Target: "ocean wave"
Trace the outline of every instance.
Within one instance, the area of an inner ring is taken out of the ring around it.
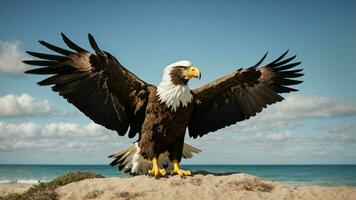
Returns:
[[[20,179],[18,180],[14,179],[16,180],[0,180],[0,184],[3,183],[17,183],[32,184],[36,184],[40,182],[46,182],[49,180],[34,180],[32,179],[28,180],[24,180]]]

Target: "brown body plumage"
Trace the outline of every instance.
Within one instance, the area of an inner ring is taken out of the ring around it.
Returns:
[[[302,76],[301,69],[293,70],[300,62],[291,63],[295,56],[285,59],[286,52],[278,58],[265,66],[259,67],[267,54],[254,66],[238,70],[219,79],[194,90],[190,90],[187,85],[190,78],[201,76],[199,70],[191,65],[190,61],[181,61],[170,65],[165,68],[164,74],[161,84],[157,86],[146,83],[122,66],[115,57],[99,48],[93,37],[89,33],[89,42],[96,53],[91,53],[78,46],[62,34],[63,40],[72,51],[66,50],[43,41],[39,43],[61,55],[55,55],[32,52],[27,53],[42,60],[23,61],[26,63],[43,67],[30,70],[25,73],[32,74],[52,74],[53,76],[39,82],[38,85],[53,85],[52,90],[57,92],[95,122],[115,131],[121,136],[127,133],[131,139],[138,134],[138,143],[111,156],[116,159],[110,165],[117,165],[126,172],[137,174],[146,173],[147,169],[139,168],[144,165],[142,160],[148,159],[148,163],[153,164],[153,170],[147,171],[153,175],[166,174],[157,166],[168,165],[174,163],[173,172],[183,175],[189,175],[187,171],[180,170],[179,165],[182,156],[187,158],[200,151],[183,143],[187,127],[189,131],[189,136],[195,138],[247,119],[262,111],[266,106],[283,100],[280,94],[298,90],[288,87],[302,82],[293,78]],[[159,160],[166,160],[166,164],[159,164]],[[162,158],[163,154],[168,158]]]
[[[185,132],[193,107],[193,103],[189,103],[186,107],[183,107],[175,112],[172,112],[172,110],[159,101],[155,87],[150,87],[150,94],[148,98],[148,104],[146,108],[146,115],[141,130],[142,134],[141,138],[139,142],[139,146],[141,149],[141,154],[145,157],[152,159],[154,155],[159,155],[167,150],[170,154],[169,156],[172,161],[175,159],[181,161]]]

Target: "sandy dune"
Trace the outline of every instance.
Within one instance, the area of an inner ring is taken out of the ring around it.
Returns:
[[[0,186],[0,197],[4,196],[8,194],[15,193],[20,193],[24,192],[32,186],[32,184],[16,183],[1,183]]]
[[[269,199],[273,200],[284,199],[303,199],[312,200],[316,199],[329,200],[356,200],[356,188],[350,187],[322,187],[318,186],[302,187],[297,187],[285,185],[280,183],[263,180],[254,176],[241,173],[229,174],[208,174],[201,172],[190,177],[182,178],[178,176],[167,178],[156,179],[143,176],[139,176],[131,178],[111,178],[89,179],[66,185],[56,190],[61,199],[128,199],[199,199]]]

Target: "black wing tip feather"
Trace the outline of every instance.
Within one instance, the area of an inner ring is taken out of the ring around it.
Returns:
[[[37,52],[29,51],[25,51],[26,53],[32,56],[34,56],[37,57],[35,56]]]
[[[49,67],[45,67],[43,68],[38,68],[25,71],[23,72],[26,74],[36,74],[41,75],[56,74],[57,72],[51,68]]]
[[[287,49],[281,56],[276,59],[277,60],[279,60],[283,58],[289,53],[289,49]]]
[[[68,49],[64,49],[60,47],[54,45],[42,40],[37,41],[42,45],[49,49],[63,55],[69,56],[67,55],[75,54],[75,52],[67,50]]]
[[[71,40],[62,32],[61,31],[61,35],[64,42],[68,47],[74,50],[79,53],[82,52],[87,52],[86,50],[81,47],[80,47]]]
[[[294,55],[290,57],[283,60],[284,57],[288,54],[289,50],[288,48],[284,53],[274,60],[268,64],[263,67],[265,67],[272,68],[274,72],[290,72],[285,70],[287,70],[295,67],[301,64],[302,62],[300,61],[292,63],[289,63],[297,57],[297,55]],[[248,68],[251,69],[258,67],[264,61],[267,56],[269,52],[267,51],[264,55],[256,64],[251,67]],[[293,73],[300,72],[304,69],[295,69],[297,70],[293,70]],[[301,76],[303,75],[305,74],[301,74]]]
[[[281,60],[288,54],[289,50],[290,49],[286,50],[283,54],[273,61],[266,66],[268,66],[273,65],[280,61]]]
[[[62,32],[59,34],[63,37],[61,38],[65,38],[70,39]]]
[[[295,67],[301,64],[303,62],[299,62],[289,63],[297,57],[297,55],[295,55],[285,59],[282,59],[288,54],[289,50],[289,49],[283,53],[283,54],[273,61],[265,66],[266,67],[270,68],[272,71],[273,76],[272,78],[273,82],[269,87],[273,90],[278,93],[286,93],[295,92],[299,90],[288,86],[293,86],[298,85],[304,82],[305,81],[293,79],[300,77],[304,75],[304,73],[299,73],[303,71],[303,69],[296,69]]]
[[[273,61],[265,66],[265,67],[269,67],[274,69],[274,71],[281,71],[290,72],[285,70],[289,69],[294,68],[302,63],[301,61],[296,62],[292,63],[289,62],[293,61],[297,56],[298,55],[294,55],[290,57],[283,60],[283,59],[287,54],[289,51],[289,49],[288,48],[283,54]],[[297,70],[292,70],[298,72],[299,72],[303,70],[304,69],[295,69]]]
[[[41,53],[30,51],[25,51],[26,53],[30,55],[35,57],[40,58],[38,55],[42,54]]]
[[[26,51],[26,53],[34,57],[39,58],[45,60],[50,60],[63,61],[68,60],[68,57],[59,55],[48,54],[35,52],[30,51]]]
[[[88,36],[89,42],[94,51],[98,54],[103,56],[105,55],[102,51],[98,46],[94,38],[91,33],[88,33]]]
[[[52,45],[51,44],[43,40],[38,40],[39,43],[44,46],[48,48],[48,46]]]
[[[283,56],[283,57],[288,54],[290,49],[288,49],[282,54]]]
[[[22,62],[29,65],[42,66],[49,66],[47,67],[28,70],[23,73],[28,74],[54,74],[59,73],[60,69],[56,70],[55,67],[57,64],[65,61],[69,59],[68,55],[72,54],[76,54],[76,53],[69,50],[65,49],[62,48],[49,43],[43,40],[38,40],[39,43],[49,49],[61,54],[63,55],[60,55],[48,54],[30,51],[24,51],[28,54],[35,57],[41,59],[39,60],[23,60]],[[80,47],[73,42],[62,32],[61,31],[61,35],[64,42],[69,48],[74,50],[78,52],[78,53],[83,52],[89,52],[84,49]]]
[[[26,74],[38,74],[33,71],[36,69],[30,69],[32,70],[27,70],[23,72]]]
[[[54,65],[58,62],[55,61],[41,60],[23,60],[22,62],[29,65],[43,66],[47,66]]]
[[[48,43],[43,40],[38,40],[38,42],[42,45],[46,45]]]
[[[264,61],[268,54],[268,50],[261,59],[253,66],[250,68],[256,68]]]
[[[93,35],[90,33],[88,33],[88,36],[89,40],[92,39],[94,39]]]

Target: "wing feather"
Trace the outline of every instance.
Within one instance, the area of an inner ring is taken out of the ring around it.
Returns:
[[[75,52],[70,51],[56,46],[44,41],[39,41],[40,44],[46,47],[51,50],[56,52],[60,54],[68,56],[68,55],[75,54]]]
[[[286,56],[289,51],[288,49],[286,52],[285,52],[279,57],[267,65],[268,67],[272,66],[281,60]]]
[[[29,51],[27,51],[25,52],[32,56],[42,59],[53,60],[68,60],[68,58],[64,56],[54,55],[41,53]]]
[[[30,65],[42,66],[57,65],[58,65],[58,62],[56,61],[39,60],[38,60],[24,60],[23,63]]]
[[[104,53],[99,47],[94,38],[90,33],[88,36],[89,42],[96,53],[91,53],[76,44],[61,32],[62,39],[67,46],[75,52],[56,46],[44,41],[39,41],[42,45],[55,52],[62,55],[56,55],[27,51],[27,53],[42,60],[25,60],[24,63],[40,67],[24,72],[30,74],[42,74],[53,75],[38,82],[40,86],[48,85],[52,85],[52,90],[57,92],[75,106],[87,116],[95,122],[104,126],[109,129],[117,131],[119,135],[124,135],[130,126],[130,133],[129,137],[133,137],[140,132],[139,128],[144,119],[145,99],[148,95],[147,84],[129,71],[120,64],[117,59],[108,53]],[[142,96],[129,95],[135,92],[141,92]],[[141,112],[133,112],[138,109]],[[140,102],[139,106],[136,102]]]
[[[250,118],[260,112],[269,105],[283,100],[284,98],[279,94],[299,91],[291,86],[299,85],[302,81],[293,79],[302,76],[301,69],[292,69],[297,66],[302,62],[289,63],[297,57],[294,56],[284,59],[288,52],[287,50],[279,57],[263,67],[259,67],[266,58],[267,52],[254,66],[244,69],[240,69],[217,80],[192,91],[195,99],[200,103],[194,105],[193,112],[188,125],[189,135],[194,138],[198,137],[236,123]]]
[[[61,33],[62,38],[65,44],[70,48],[74,50],[79,53],[82,52],[87,52],[86,50],[80,47],[73,42],[63,33]]]
[[[276,67],[272,70],[277,71],[281,71],[289,69],[294,67],[302,63],[300,62],[296,62],[294,63],[288,64],[283,66],[277,67]]]

